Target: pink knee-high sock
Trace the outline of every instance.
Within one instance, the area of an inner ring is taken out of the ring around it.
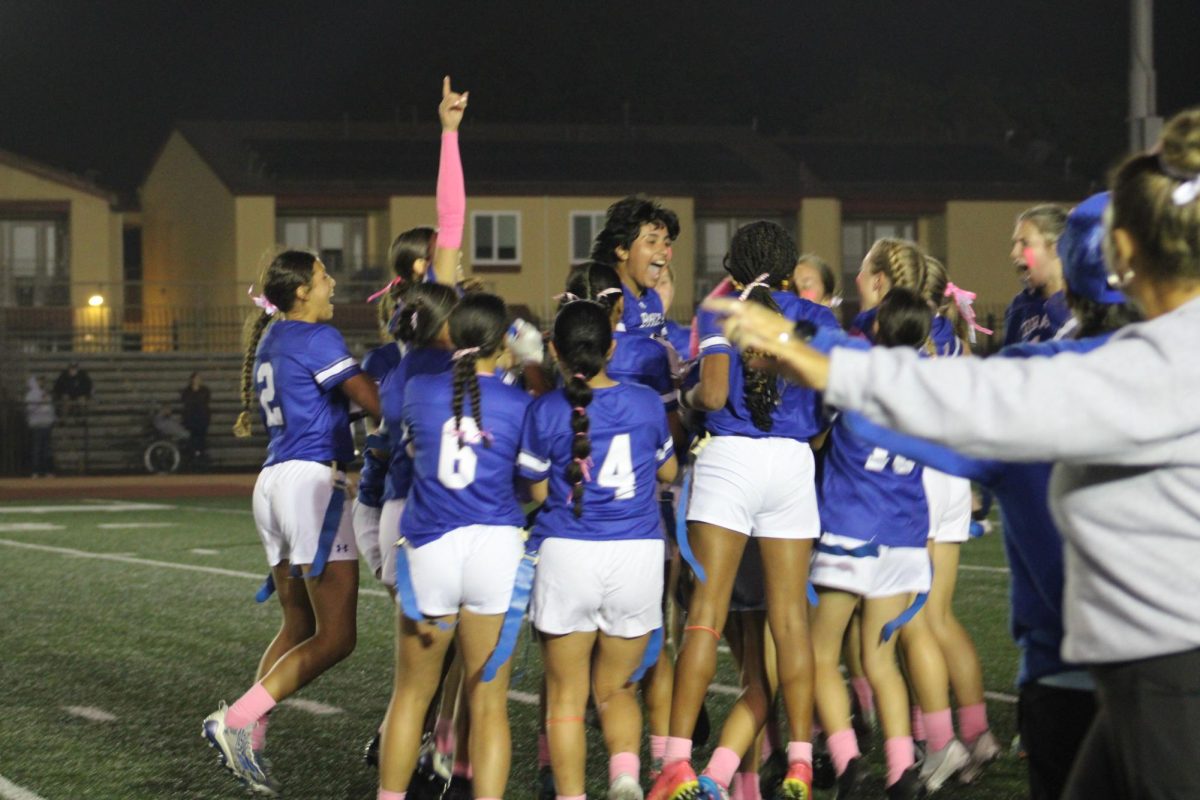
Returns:
[[[891,786],[899,780],[905,771],[915,763],[912,737],[892,737],[885,740],[885,749],[887,768],[886,786]]]
[[[379,788],[377,796],[377,800],[405,800],[406,796],[406,792],[395,792]]]
[[[826,735],[827,746],[834,765],[836,774],[840,775],[844,773],[850,761],[861,754],[858,745],[854,730],[851,728]]]
[[[923,712],[923,717],[925,733],[925,739],[930,752],[941,751],[954,737],[954,733],[950,708],[932,712]]]
[[[961,707],[957,711],[960,735],[964,743],[970,746],[985,732],[989,729],[986,706],[985,702]]]
[[[457,131],[443,131],[441,141],[441,147],[436,194],[437,213],[439,230],[437,244],[438,248],[459,249],[462,244],[466,205],[465,186]]]
[[[439,718],[436,723],[434,732],[435,742],[435,746],[438,753],[445,755],[453,753],[455,749],[456,740],[453,720],[448,720]]]
[[[586,795],[572,796],[556,795],[556,800],[587,800]]]
[[[690,738],[667,736],[664,755],[664,765],[680,761],[690,761],[692,753],[692,741]]]
[[[276,705],[276,701],[259,682],[254,684],[251,688],[229,707],[226,716],[225,722],[228,727],[235,728],[243,728],[262,717]]]
[[[911,726],[912,738],[917,741],[925,741],[927,737],[924,721],[924,716],[921,708],[914,704],[911,708]]]
[[[652,760],[663,759],[666,751],[667,737],[665,736],[651,734],[649,737],[649,754]]]
[[[727,747],[718,747],[712,754],[708,764],[703,773],[714,779],[722,788],[728,788],[741,761],[741,756],[735,751]]]
[[[787,753],[789,765],[797,763],[806,763],[811,765],[813,750],[811,742],[789,741],[787,748]]]
[[[868,679],[865,677],[851,677],[850,683],[861,710],[865,713],[875,710],[874,695]]]
[[[544,733],[539,733],[537,744],[538,751],[537,756],[537,761],[539,769],[550,766],[550,755],[548,743],[548,736]]]
[[[269,723],[269,713],[260,717],[251,733],[251,737],[252,749],[256,752],[261,752],[265,747],[266,736]]]
[[[640,770],[640,757],[635,753],[627,752],[615,753],[610,757],[609,768],[609,777],[610,783],[622,774],[632,776],[635,780],[639,778]]]

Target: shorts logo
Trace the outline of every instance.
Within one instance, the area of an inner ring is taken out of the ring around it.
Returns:
[[[335,553],[346,553],[350,550],[348,544],[342,543],[336,543],[334,549]]]

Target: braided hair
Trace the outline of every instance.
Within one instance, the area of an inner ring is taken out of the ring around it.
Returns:
[[[585,471],[590,459],[592,447],[589,435],[590,424],[586,409],[594,396],[588,381],[603,370],[613,338],[610,313],[600,302],[580,301],[567,304],[559,312],[554,322],[553,341],[559,360],[570,374],[564,386],[566,397],[572,408],[571,423],[573,438],[571,447],[572,459],[567,468],[566,476],[571,488],[574,515],[578,518],[582,515]]]
[[[588,300],[598,302],[611,315],[623,296],[622,284],[617,272],[611,265],[592,261],[574,267],[569,274],[564,292],[560,297],[559,311],[569,303],[578,300]]]
[[[302,250],[285,250],[277,255],[263,271],[258,282],[265,298],[275,310],[264,309],[246,319],[246,346],[241,375],[241,394],[242,408],[233,427],[235,436],[244,438],[251,435],[252,423],[251,409],[254,402],[254,384],[253,367],[261,337],[276,313],[288,313],[295,303],[297,289],[310,283],[318,259],[314,253]]]
[[[796,245],[789,234],[778,224],[767,221],[757,221],[741,227],[731,240],[729,252],[725,260],[725,269],[736,283],[747,288],[742,299],[755,301],[777,312],[781,311],[771,294],[771,289],[778,289],[790,275],[798,257]],[[777,378],[768,372],[750,367],[750,357],[742,359],[745,401],[755,427],[768,432],[773,428],[772,412],[781,398],[781,392]]]
[[[483,434],[481,395],[476,369],[477,359],[491,357],[500,350],[508,324],[507,308],[499,296],[481,292],[463,297],[449,314],[450,336],[457,350],[454,355],[452,409],[460,448],[466,444],[466,438],[461,428],[464,406],[464,395],[470,393],[471,415],[485,445],[490,447],[490,439]]]
[[[926,293],[928,277],[928,264],[927,257],[918,244],[909,240],[892,238],[881,238],[874,243],[866,258],[871,274],[883,274],[888,280],[892,288],[898,287],[912,290],[921,295]]]

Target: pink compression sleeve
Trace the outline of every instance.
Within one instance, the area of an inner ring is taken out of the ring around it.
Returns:
[[[458,144],[458,131],[444,131],[442,135],[436,198],[438,222],[438,240],[437,244],[438,248],[459,249],[462,245],[466,199],[464,178]]]

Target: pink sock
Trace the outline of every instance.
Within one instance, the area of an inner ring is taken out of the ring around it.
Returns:
[[[712,754],[708,764],[703,773],[714,779],[723,789],[728,787],[741,762],[741,756],[730,748],[726,747],[718,747]]]
[[[538,750],[537,761],[539,769],[550,766],[550,755],[547,736],[544,732],[538,734],[537,746]]]
[[[852,728],[827,735],[827,746],[837,774],[840,775],[844,773],[850,761],[861,754],[858,745],[855,733]]]
[[[885,786],[891,786],[899,780],[905,771],[915,763],[912,737],[892,737],[885,740],[885,750],[888,775]]]
[[[462,777],[470,779],[471,775],[471,771],[469,761],[460,761],[456,758],[452,768],[452,776]]]
[[[735,774],[731,788],[731,800],[761,800],[759,775],[755,772],[740,772]]]
[[[989,729],[986,706],[985,702],[961,707],[957,710],[958,724],[962,741],[970,747],[979,737]]]
[[[556,800],[587,800],[586,795],[570,796],[556,795]]]
[[[405,800],[406,792],[395,792],[379,788],[377,796],[377,800]]]
[[[439,718],[436,723],[434,732],[435,740],[435,745],[437,752],[444,755],[449,754],[454,752],[456,743],[453,720],[447,720]]]
[[[265,714],[257,720],[257,723],[251,733],[251,737],[252,749],[256,752],[261,752],[265,747],[266,736],[269,722],[269,714]]]
[[[930,752],[940,751],[953,739],[954,733],[950,708],[934,712],[923,712],[923,718],[925,733],[925,739]]]
[[[813,748],[811,742],[789,741],[787,748],[787,753],[789,765],[797,763],[807,763],[811,765],[812,761]]]
[[[609,769],[609,777],[610,783],[622,774],[638,779],[640,772],[640,759],[637,754],[629,752],[614,753],[610,758]]]
[[[770,758],[774,751],[768,736],[764,736],[762,740],[761,755],[762,760],[765,761]]]
[[[865,713],[872,711],[875,709],[873,692],[868,679],[865,677],[851,677],[850,683],[861,710]]]
[[[924,716],[921,708],[914,704],[911,708],[911,726],[912,738],[917,741],[925,741],[927,737],[924,721]]]
[[[690,761],[692,752],[692,741],[690,738],[667,736],[664,754],[664,765],[680,761]]]
[[[652,760],[663,759],[665,754],[667,741],[668,737],[664,736],[651,734],[649,737],[649,753]]]
[[[260,683],[255,684],[228,709],[225,720],[227,726],[235,729],[242,728],[262,717],[276,705],[276,701]]]

